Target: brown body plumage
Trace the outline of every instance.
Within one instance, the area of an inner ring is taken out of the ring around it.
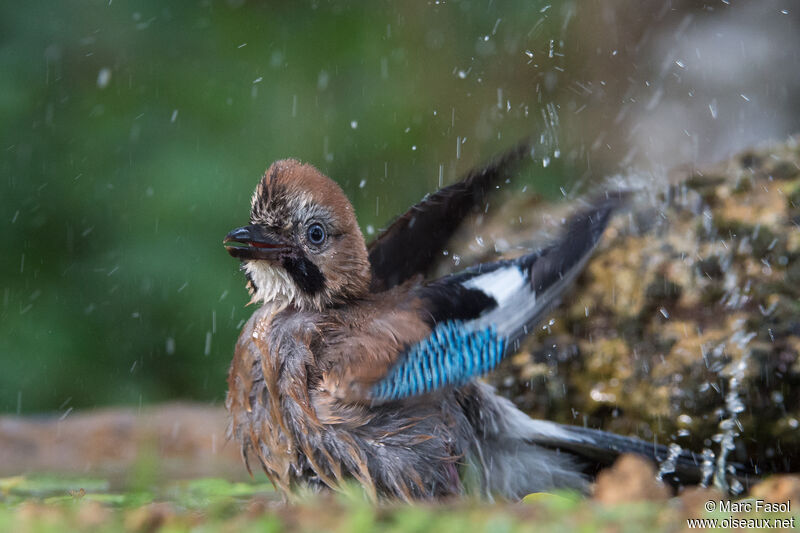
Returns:
[[[296,290],[278,291],[281,296],[265,303],[249,320],[238,341],[228,380],[229,386],[227,406],[232,415],[232,432],[241,443],[246,458],[256,457],[275,485],[288,492],[301,479],[332,488],[350,478],[357,478],[372,494],[389,493],[407,499],[458,491],[458,477],[453,464],[462,454],[453,448],[447,427],[462,421],[448,421],[435,409],[422,414],[417,406],[412,416],[398,416],[393,407],[383,414],[358,401],[364,388],[379,380],[404,347],[428,336],[431,328],[420,319],[420,302],[402,286],[373,297],[368,292],[370,274],[366,248],[350,204],[339,187],[312,167],[290,160],[275,163],[261,180],[252,201],[251,222],[289,233],[305,217],[327,220],[332,244],[319,255],[316,263],[325,278],[325,287],[312,295]],[[388,476],[375,476],[370,471],[370,453],[365,447],[389,454],[398,444],[383,420],[390,412],[397,433],[421,424],[429,428],[418,436],[445,471],[438,477],[451,478],[448,488],[423,480],[427,473],[395,472]],[[347,300],[348,307],[335,305]],[[253,287],[256,300],[259,288]]]
[[[345,310],[311,311],[292,313],[276,312],[268,305],[258,310],[246,325],[238,342],[230,372],[227,406],[232,415],[232,427],[246,457],[255,457],[276,485],[288,493],[301,480],[320,486],[335,487],[349,478],[358,479],[372,495],[387,494],[406,499],[458,493],[460,489],[455,463],[463,457],[462,450],[455,448],[453,431],[465,422],[459,415],[427,404],[427,398],[402,408],[392,405],[377,407],[348,399],[361,397],[356,388],[377,381],[391,362],[391,357],[405,345],[423,339],[431,330],[402,308],[410,304],[394,293],[396,309],[388,316],[376,316],[376,304],[367,300]],[[408,447],[419,449],[411,452],[431,460],[428,464],[419,463],[416,470],[373,468],[378,455],[408,454]],[[417,435],[411,439],[403,438],[409,431]]]

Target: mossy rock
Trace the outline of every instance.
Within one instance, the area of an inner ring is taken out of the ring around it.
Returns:
[[[615,431],[665,443],[674,443],[698,451],[708,447],[717,452],[721,420],[733,420],[737,431],[732,457],[745,463],[753,459],[766,471],[800,467],[800,224],[800,139],[791,139],[782,145],[747,152],[711,168],[684,174],[667,185],[646,184],[627,213],[616,217],[574,288],[546,320],[548,325],[526,341],[517,357],[509,358],[488,380],[532,416]],[[495,251],[474,247],[474,233],[511,239],[503,229],[508,220],[523,221],[514,228],[514,237],[537,235],[543,227],[553,236],[568,207],[556,205],[548,215],[540,206],[535,216],[512,199],[501,211],[471,223],[453,249],[466,263],[496,259]]]

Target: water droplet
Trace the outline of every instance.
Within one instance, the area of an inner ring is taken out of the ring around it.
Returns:
[[[211,350],[212,332],[207,330],[206,334],[205,341],[204,355],[207,356],[210,354]]]
[[[716,99],[712,99],[712,100],[708,107],[711,115],[713,119],[716,119],[718,115],[718,104]]]
[[[97,81],[97,85],[99,89],[105,89],[109,84],[111,80],[112,71],[108,68],[103,68],[98,72]]]

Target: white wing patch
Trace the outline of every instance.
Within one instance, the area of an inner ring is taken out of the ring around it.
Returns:
[[[510,265],[508,266],[499,268],[492,272],[474,277],[463,284],[466,288],[477,289],[494,298],[497,303],[498,307],[502,307],[516,294],[527,285],[527,279],[516,265]]]

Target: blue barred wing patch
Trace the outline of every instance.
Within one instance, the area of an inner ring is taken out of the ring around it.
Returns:
[[[410,348],[403,359],[393,366],[387,376],[373,386],[372,395],[375,400],[393,400],[426,393],[448,385],[457,386],[489,372],[498,365],[504,353],[505,339],[498,336],[494,326],[489,326],[479,329],[470,328],[461,321],[455,320],[438,324],[429,337]]]

